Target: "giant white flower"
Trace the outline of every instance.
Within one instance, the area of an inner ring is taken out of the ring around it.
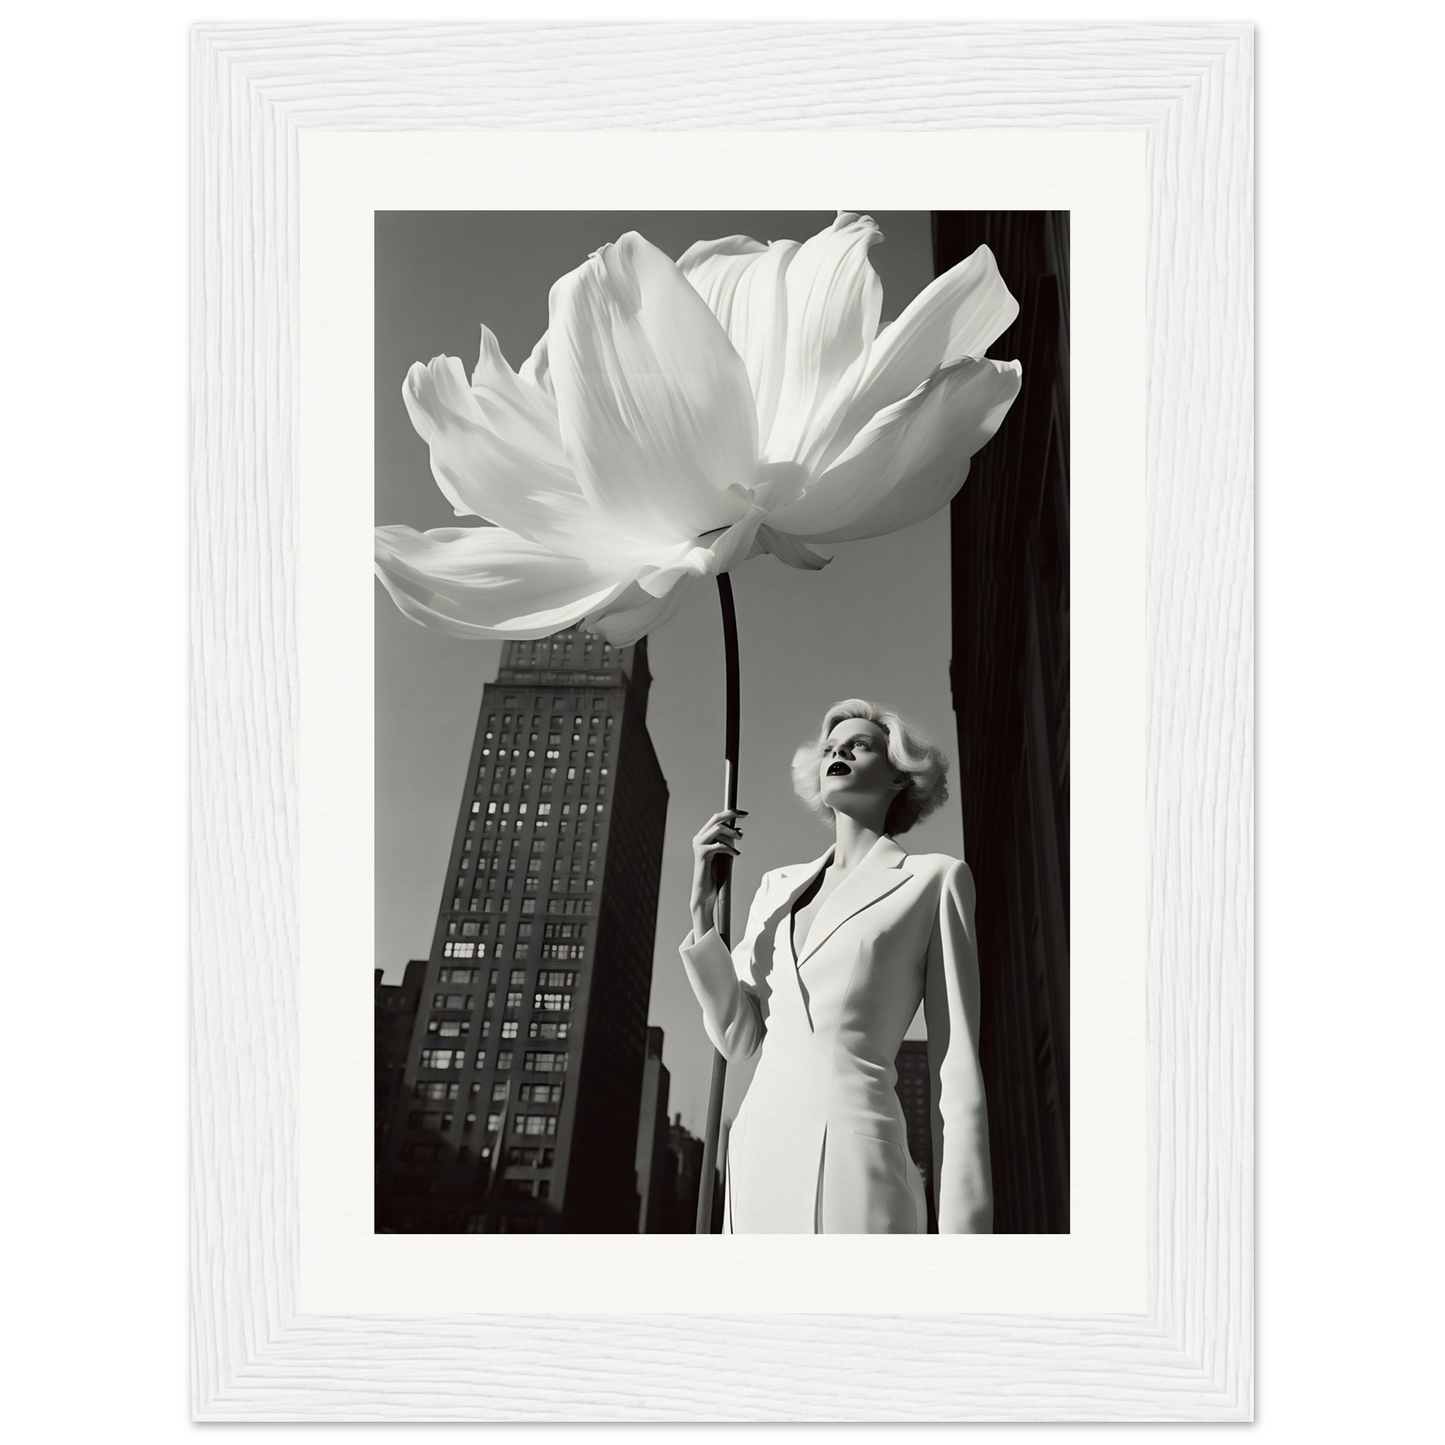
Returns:
[[[872,218],[841,212],[832,226],[803,243],[732,237],[693,245],[676,263],[634,231],[605,246],[551,288],[548,332],[516,373],[485,326],[470,382],[459,359],[445,356],[411,367],[403,390],[411,420],[429,445],[433,475],[458,514],[491,523],[421,532],[400,525],[377,528],[377,572],[403,613],[457,637],[532,638],[581,622],[617,645],[632,642],[672,616],[691,581],[728,570],[761,551],[804,569],[826,564],[810,545],[860,539],[904,528],[943,508],[964,482],[971,457],[994,435],[1020,387],[1021,367],[983,355],[1018,312],[986,246],[929,285],[893,323],[880,331],[881,286],[867,253],[882,237]]]

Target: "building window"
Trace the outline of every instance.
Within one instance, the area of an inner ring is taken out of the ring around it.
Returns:
[[[474,999],[472,995],[438,993],[433,996],[432,1007],[438,1009],[445,1009],[456,1010],[469,1009],[473,1007]],[[463,969],[457,972],[465,972]]]
[[[557,1115],[517,1114],[513,1120],[513,1133],[531,1136],[555,1136]]]
[[[491,1102],[496,1103],[506,1100],[509,1085],[504,1081],[493,1082],[491,1093]]]
[[[455,1038],[468,1034],[470,1030],[470,1020],[446,1019],[439,1019],[434,1018],[428,1021],[428,1032],[443,1038]]]
[[[549,922],[544,925],[544,937],[549,940],[560,939],[579,939],[585,937],[585,924],[581,922],[555,923]]]
[[[503,1049],[499,1051],[497,1058],[496,1067],[498,1072],[504,1072],[508,1071],[512,1068],[513,1058],[513,1051],[510,1049]]]
[[[518,1035],[518,1024],[516,1020],[504,1020],[502,1024],[501,1035],[502,1039],[515,1039]]]
[[[458,1096],[459,1084],[452,1082],[419,1080],[415,1083],[413,1089],[413,1098],[436,1101],[455,1100]]]
[[[572,988],[577,976],[576,971],[568,970],[544,970],[538,974],[537,985],[541,988]]]
[[[462,922],[461,931],[464,937],[469,937],[474,938],[478,936],[480,931],[480,924],[476,921],[468,921]]]
[[[530,1050],[525,1053],[524,1066],[525,1071],[544,1073],[563,1073],[567,1072],[568,1055],[566,1051],[536,1051]]]
[[[510,1165],[528,1167],[550,1168],[554,1161],[554,1150],[548,1147],[524,1146],[513,1145],[508,1147],[505,1161]]]
[[[456,984],[471,984],[477,982],[480,976],[480,970],[474,967],[444,967],[439,970],[439,982],[445,983],[450,982]],[[467,948],[468,953],[456,955],[471,957],[474,945],[459,945],[458,948]],[[465,1007],[473,1006],[469,1001]]]
[[[519,1101],[523,1103],[540,1104],[560,1104],[563,1092],[563,1086],[559,1084],[522,1084],[519,1093]]]
[[[547,961],[580,961],[585,958],[586,948],[583,944],[544,943],[540,950],[540,957]]]
[[[461,1069],[463,1065],[464,1053],[459,1049],[425,1048],[421,1051],[420,1068],[438,1070]]]
[[[488,1113],[486,1123],[486,1132],[489,1134],[495,1134],[501,1128],[502,1117],[500,1113]]]
[[[529,1022],[529,1039],[562,1041],[568,1038],[569,1024],[565,1021],[543,1021],[534,1019]]]
[[[544,992],[540,991],[534,994],[533,1009],[542,1012],[569,1012],[572,1006],[572,993],[556,992]]]

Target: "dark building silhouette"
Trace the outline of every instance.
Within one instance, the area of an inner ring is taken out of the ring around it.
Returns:
[[[644,723],[650,680],[645,640],[621,650],[576,630],[541,640],[506,643],[496,682],[486,686],[398,1108],[378,1176],[377,1228],[395,1232],[634,1232],[638,1226],[636,1147],[667,790]]]
[[[426,964],[426,960],[412,960],[407,965],[401,985],[383,984],[383,969],[375,969],[374,992],[374,1048],[376,1159],[379,1168],[402,1094],[407,1060],[413,1033]]]
[[[662,1222],[662,1233],[692,1233],[696,1231],[699,1182],[702,1171],[704,1144],[681,1125],[681,1116],[678,1112],[668,1127],[668,1149],[675,1163],[675,1187],[669,1201],[670,1207]],[[714,1204],[711,1233],[720,1233],[722,1220],[723,1194],[720,1173],[715,1169],[713,1183]]]
[[[1069,1224],[1069,218],[1066,212],[940,212],[933,218],[934,268],[941,273],[986,243],[1022,309],[1016,322],[990,350],[995,357],[1021,360],[1024,386],[998,434],[974,460],[971,475],[951,506],[953,640],[952,685],[960,754],[959,793],[969,862],[976,880],[983,1011],[981,1057],[988,1099],[997,1232],[1068,1232]]]
[[[897,1076],[895,1088],[905,1116],[909,1151],[922,1176],[927,1197],[928,1233],[938,1233],[934,1177],[931,1114],[931,1079],[926,1041],[905,1040],[900,1047],[895,1063]]]
[[[675,1186],[676,1168],[668,1147],[668,1112],[670,1074],[663,1062],[664,1031],[660,1027],[648,1026],[638,1128],[636,1158],[637,1186],[640,1200],[638,1232],[659,1233],[665,1212],[667,1190]]]

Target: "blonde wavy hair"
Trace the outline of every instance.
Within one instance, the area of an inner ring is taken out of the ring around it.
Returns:
[[[924,738],[899,715],[864,699],[850,699],[838,702],[828,709],[816,738],[798,748],[791,763],[795,791],[809,809],[826,822],[832,823],[832,811],[822,802],[819,769],[823,746],[836,725],[850,719],[868,720],[880,726],[888,736],[887,759],[894,771],[907,774],[909,781],[890,806],[885,821],[885,831],[892,836],[902,835],[941,806],[949,797],[947,782],[948,761],[942,751]]]

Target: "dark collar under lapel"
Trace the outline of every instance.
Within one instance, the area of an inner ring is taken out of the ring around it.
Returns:
[[[909,855],[890,836],[884,835],[824,904],[814,919],[805,948],[798,958],[799,968],[849,919],[890,893],[912,875],[905,865]],[[832,850],[808,872],[795,875],[800,885],[809,881],[831,855]]]

